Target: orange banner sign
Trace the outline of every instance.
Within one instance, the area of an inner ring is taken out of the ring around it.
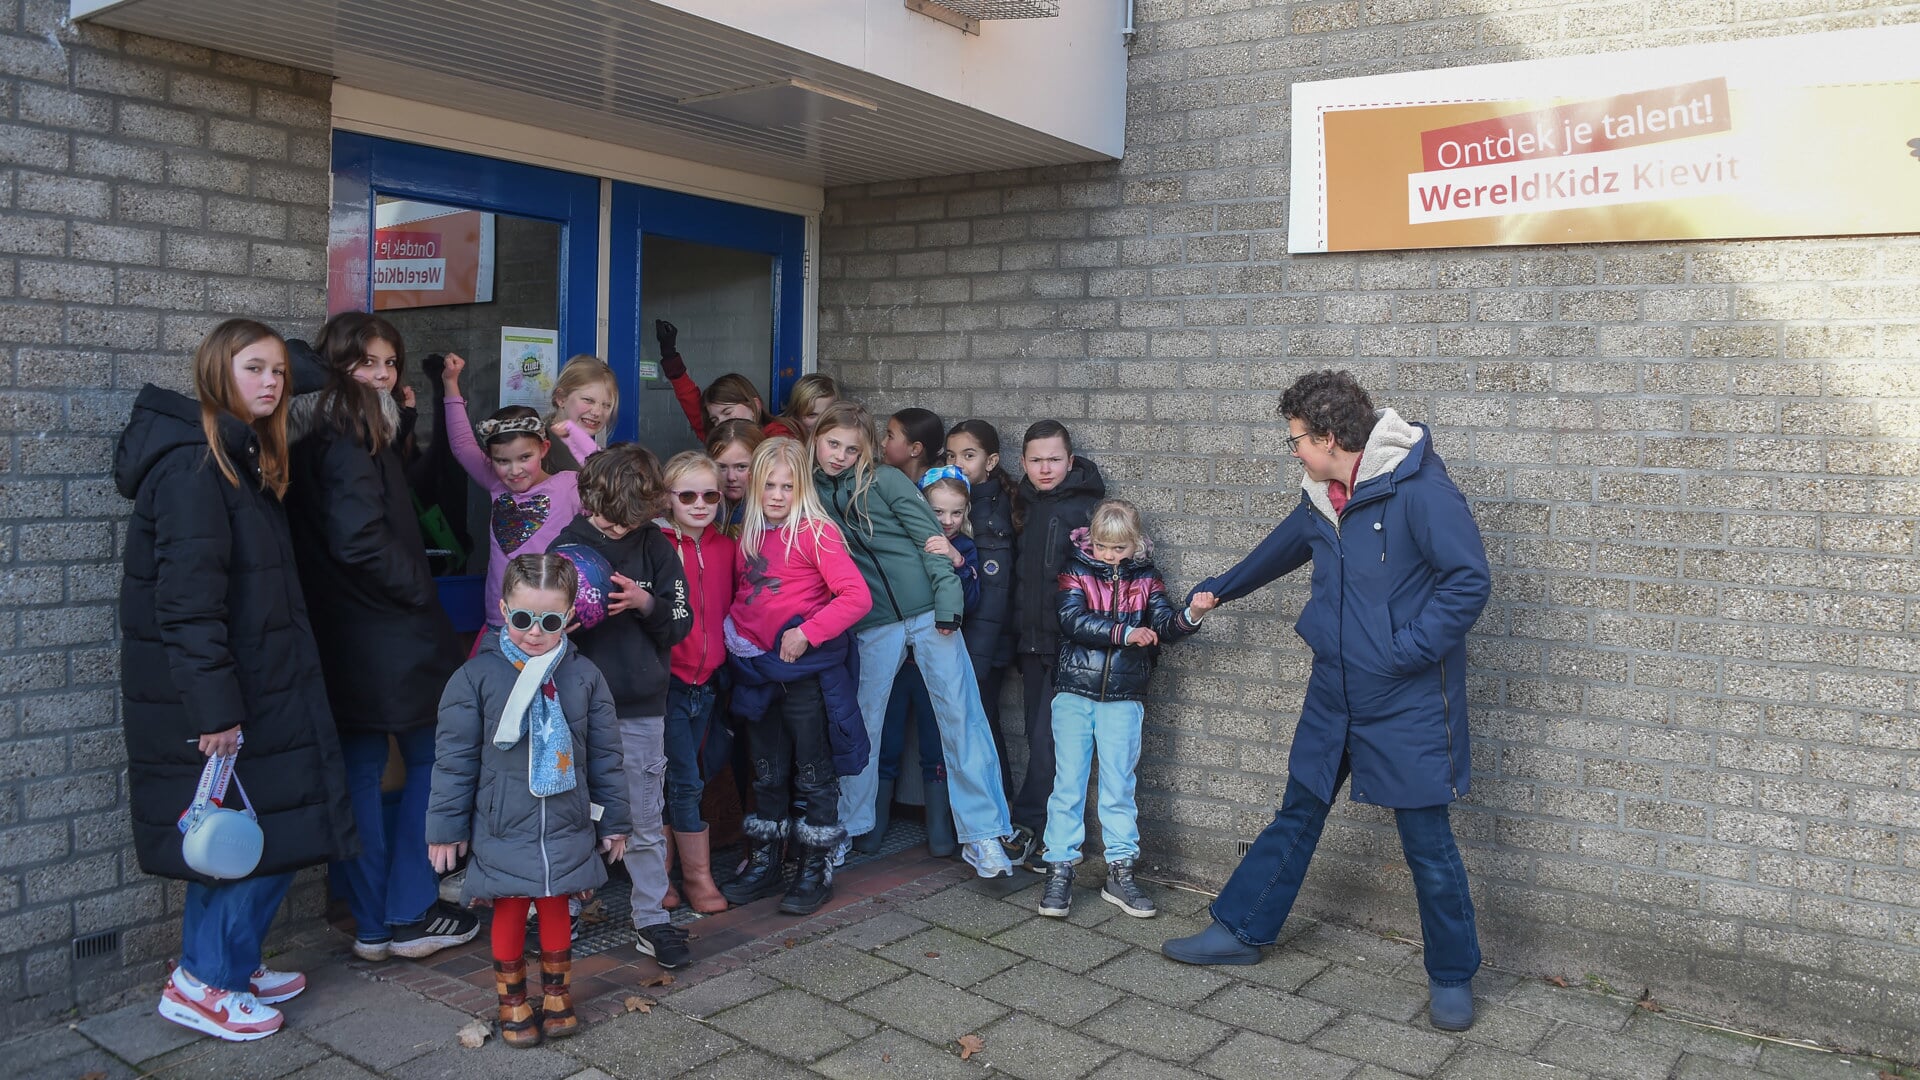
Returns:
[[[1296,84],[1289,251],[1302,252],[1709,238],[1920,232],[1920,166],[1907,145],[1920,129],[1920,27],[1885,28]]]
[[[492,300],[494,249],[494,218],[492,214],[425,203],[396,201],[379,204],[373,247],[372,268],[375,310],[384,310],[486,302]]]

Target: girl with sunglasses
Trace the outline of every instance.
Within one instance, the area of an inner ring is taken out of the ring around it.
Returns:
[[[614,696],[602,672],[570,643],[566,631],[574,623],[577,574],[572,562],[553,554],[515,556],[503,571],[497,631],[482,633],[478,653],[454,674],[440,702],[427,831],[429,860],[440,873],[450,871],[462,854],[472,851],[461,900],[492,902],[491,934],[501,1038],[511,1048],[575,1034],[580,1026],[571,1001],[571,896],[585,897],[607,880],[606,861],[623,857],[631,814]],[[529,907],[538,908],[542,991],[537,1005],[528,999],[525,951]]]

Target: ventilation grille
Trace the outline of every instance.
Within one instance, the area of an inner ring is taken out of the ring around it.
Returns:
[[[1254,841],[1245,839],[1236,841],[1236,847],[1237,855],[1243,858],[1249,854]]]
[[[101,932],[72,939],[72,957],[75,962],[97,961],[117,956],[121,946],[121,938],[119,930]]]
[[[1060,7],[1058,0],[931,0],[938,6],[946,8],[962,16],[977,20],[997,20],[1051,18],[1058,16]]]

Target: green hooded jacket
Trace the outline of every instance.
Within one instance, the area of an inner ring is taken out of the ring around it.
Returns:
[[[855,631],[896,623],[932,610],[939,626],[958,628],[963,614],[963,592],[951,562],[944,556],[928,553],[924,546],[929,538],[943,533],[915,484],[900,469],[876,464],[873,483],[858,508],[854,507],[854,469],[832,477],[816,466],[814,477],[821,502],[847,539],[849,550],[872,592],[873,608],[855,627]]]

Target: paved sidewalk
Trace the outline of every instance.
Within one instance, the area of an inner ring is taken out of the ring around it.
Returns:
[[[0,1046],[0,1074],[62,1080],[344,1080],[512,1077],[516,1080],[654,1080],[956,1078],[1001,1073],[1028,1080],[1390,1080],[1404,1076],[1442,1080],[1718,1080],[1735,1077],[1920,1078],[1896,1066],[1727,1034],[1638,1009],[1631,1001],[1484,970],[1476,981],[1480,1020],[1463,1036],[1439,1033],[1425,1023],[1425,973],[1416,947],[1362,932],[1296,919],[1282,945],[1255,967],[1213,970],[1175,966],[1156,953],[1163,939],[1202,928],[1206,897],[1149,886],[1164,910],[1153,920],[1133,920],[1081,887],[1068,921],[1038,918],[1036,877],[977,881],[942,866],[907,885],[878,891],[811,921],[752,919],[709,936],[695,927],[697,963],[668,986],[647,988],[607,981],[580,1036],[530,1051],[460,1048],[455,1033],[485,1006],[453,1007],[473,982],[405,962],[371,967],[350,962],[344,936],[319,929],[272,963],[309,971],[309,992],[286,1006],[288,1029],[257,1044],[216,1044],[156,1018],[150,1001]],[[635,994],[657,999],[647,1012],[623,1010]],[[769,936],[738,944],[745,927],[772,928]],[[977,1036],[980,1048],[962,1062],[960,1037]]]

